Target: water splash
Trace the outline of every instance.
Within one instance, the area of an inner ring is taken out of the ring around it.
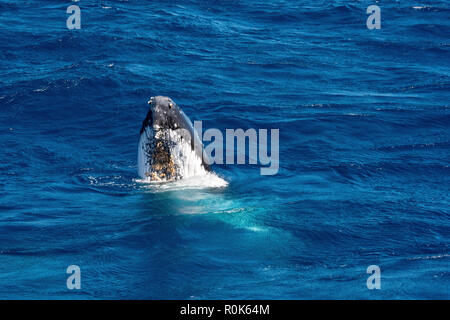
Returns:
[[[136,182],[144,184],[144,187],[153,192],[158,192],[173,191],[191,189],[219,188],[224,188],[228,186],[228,182],[214,173],[207,173],[204,175],[198,176],[194,176],[174,181],[168,182],[150,181],[147,179],[135,179]]]

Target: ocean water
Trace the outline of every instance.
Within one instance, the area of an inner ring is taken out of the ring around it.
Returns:
[[[450,167],[450,1],[329,1],[319,0],[125,1],[24,1],[0,0],[0,299],[431,299],[450,299]],[[147,101],[153,95],[166,95],[175,100],[192,120],[203,120],[203,128],[280,129],[279,174],[262,177],[259,165],[214,165],[215,173],[229,183],[223,188],[199,181],[154,187],[138,181],[136,160],[140,126],[148,110]],[[66,8],[73,3],[81,7],[81,30],[66,29]],[[381,30],[366,28],[367,6],[374,4],[381,7]],[[81,290],[69,290],[66,285],[68,265],[78,265],[81,270]],[[381,290],[369,290],[366,285],[368,265],[378,265],[381,270]]]

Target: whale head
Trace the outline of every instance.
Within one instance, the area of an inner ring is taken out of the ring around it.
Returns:
[[[164,129],[169,129],[174,130],[179,129],[183,119],[185,116],[181,109],[173,100],[168,97],[161,96],[151,97],[148,103],[150,107],[152,125],[155,130]]]
[[[138,151],[138,173],[141,178],[152,181],[169,181],[181,179],[185,177],[207,174],[205,173],[211,169],[204,161],[205,157],[201,141],[190,120],[177,104],[170,97],[158,96],[151,98],[148,102],[150,108],[140,130],[140,137]]]

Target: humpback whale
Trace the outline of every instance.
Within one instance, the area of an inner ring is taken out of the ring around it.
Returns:
[[[151,98],[148,102],[150,108],[140,130],[140,136],[138,150],[138,173],[141,178],[148,181],[172,181],[194,176],[199,176],[204,175],[211,171],[210,167],[207,163],[211,163],[205,154],[202,142],[194,128],[191,121],[177,104],[170,97],[158,96]]]

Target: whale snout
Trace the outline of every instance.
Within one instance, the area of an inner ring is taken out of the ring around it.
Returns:
[[[150,110],[153,116],[153,126],[160,128],[167,128],[174,129],[180,126],[179,123],[181,117],[181,111],[174,101],[168,97],[162,96],[157,96],[149,98],[148,102],[150,106]]]
[[[170,109],[171,108],[175,105],[174,101],[170,98],[165,96],[154,96],[149,99],[148,104],[151,106],[158,106],[163,109],[168,108]]]

